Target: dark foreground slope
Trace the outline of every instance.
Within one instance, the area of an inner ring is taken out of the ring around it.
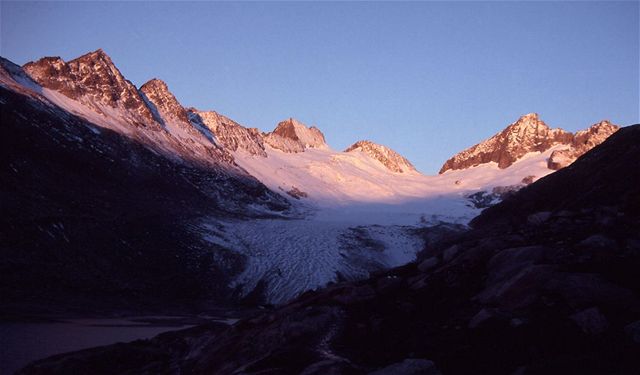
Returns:
[[[242,256],[205,242],[188,228],[201,216],[227,217],[243,215],[243,207],[262,204],[265,211],[287,209],[286,202],[254,179],[224,170],[222,164],[218,169],[169,158],[118,133],[97,126],[67,112],[34,93],[23,91],[16,85],[0,86],[0,182],[0,274],[1,314],[71,310],[83,311],[118,310],[142,308],[159,312],[196,304],[226,302],[233,292],[226,287],[229,276],[242,269]]]
[[[42,360],[23,370],[27,374],[72,373],[176,373],[313,374],[364,373],[387,368],[382,373],[509,374],[590,373],[636,373],[640,367],[640,279],[636,276],[640,265],[640,221],[638,201],[640,194],[640,125],[624,128],[576,162],[571,167],[540,180],[479,217],[474,224],[476,228],[455,239],[435,245],[421,262],[395,269],[366,281],[333,285],[324,290],[305,294],[286,306],[240,322],[231,327],[204,326],[160,336],[152,340],[92,349]],[[423,372],[408,372],[411,367]]]

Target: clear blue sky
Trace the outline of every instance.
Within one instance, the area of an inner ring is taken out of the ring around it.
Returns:
[[[219,111],[245,125],[267,131],[284,118],[293,117],[321,128],[332,148],[343,149],[361,138],[389,145],[410,159],[423,172],[435,174],[443,162],[456,152],[490,136],[527,112],[538,112],[549,125],[575,131],[605,118],[622,125],[639,122],[639,2],[567,2],[281,3],[61,2],[34,3],[1,1],[0,55],[20,64],[45,56],[57,55],[66,60],[103,47],[126,77],[139,86],[152,77],[164,79],[183,105]]]

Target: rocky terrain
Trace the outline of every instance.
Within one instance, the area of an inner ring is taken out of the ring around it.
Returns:
[[[206,128],[212,133],[216,141],[220,143],[224,148],[230,151],[243,151],[253,156],[267,157],[265,150],[264,141],[262,136],[258,129],[254,128],[247,128],[224,116],[213,111],[201,111],[191,108],[188,113],[193,124],[200,124],[200,128]]]
[[[537,152],[543,152],[555,146],[562,145],[562,149],[553,152],[557,154],[549,160],[548,168],[556,170],[566,166],[591,148],[600,143],[620,128],[611,124],[607,121],[603,121],[590,127],[589,129],[577,132],[573,134],[560,129],[551,129],[542,121],[536,113],[531,113],[523,116],[496,135],[455,155],[445,162],[439,173],[443,173],[449,170],[458,170],[492,162],[497,163],[498,167],[503,169],[508,167],[528,153]]]
[[[308,293],[279,308],[236,323],[233,327],[205,326],[159,336],[153,340],[97,348],[38,361],[21,372],[25,374],[84,372],[129,373],[232,373],[259,374],[398,373],[461,374],[636,373],[640,365],[640,284],[635,274],[640,264],[640,170],[640,124],[622,129],[567,168],[539,180],[486,211],[473,221],[471,231],[439,238],[428,247],[417,262],[379,274],[365,281],[336,284],[320,291]]]
[[[309,128],[295,119],[290,119],[280,122],[273,131],[264,135],[265,142],[274,148],[289,153],[303,152],[306,148],[327,148],[324,136],[320,130],[313,126]]]
[[[185,306],[223,304],[233,298],[234,291],[228,287],[229,280],[243,269],[245,257],[208,243],[190,228],[203,215],[232,218],[249,218],[277,216],[291,207],[287,200],[273,192],[235,165],[227,152],[211,145],[211,152],[190,160],[165,156],[166,150],[157,143],[143,143],[137,138],[91,122],[52,103],[19,67],[3,59],[0,65],[1,148],[4,162],[0,170],[3,183],[1,205],[0,290],[2,294],[2,315],[74,310],[88,311],[150,309],[156,311],[184,310]],[[185,121],[183,116],[172,117],[167,110],[173,103],[160,100],[150,84],[145,88],[163,123]],[[98,95],[93,82],[86,86],[72,85],[87,98]],[[144,127],[158,133],[164,132],[160,123],[145,120]],[[139,98],[126,81],[117,80],[127,95]],[[77,62],[61,71],[83,70],[86,57]],[[169,145],[189,155],[177,138]],[[165,85],[153,84],[166,96]],[[97,63],[108,61],[96,53]],[[134,130],[139,123],[127,123]],[[108,70],[118,78],[116,70]]]
[[[23,69],[30,77],[44,87],[57,91],[72,99],[79,101],[100,113],[105,113],[102,106],[124,109],[126,113],[131,115],[131,120],[140,126],[150,125],[156,127],[156,123],[152,122],[153,116],[150,108],[146,106],[136,87],[121,74],[108,55],[103,50],[99,49],[72,60],[67,63],[59,57],[45,57],[35,62],[31,62],[24,65]]]
[[[403,173],[416,171],[414,166],[405,158],[393,150],[381,145],[366,140],[364,141],[358,141],[344,151],[347,152],[360,151],[379,161],[392,172]]]
[[[603,121],[593,125],[587,129],[575,133],[569,147],[556,150],[552,152],[548,161],[548,169],[557,170],[566,167],[579,157],[602,142],[619,129],[619,127],[607,121]]]
[[[55,313],[190,313],[218,309],[261,306],[265,312],[228,328],[211,324],[141,342],[87,350],[38,362],[25,373],[399,373],[412,369],[424,373],[545,373],[571,369],[586,372],[627,372],[636,367],[639,287],[633,275],[638,266],[638,127],[619,128],[604,121],[576,134],[550,129],[534,114],[524,116],[497,135],[449,160],[439,176],[424,176],[406,158],[384,146],[361,140],[343,152],[331,150],[320,130],[289,118],[267,133],[243,126],[216,112],[183,107],[164,81],[155,78],[137,88],[123,76],[103,50],[98,50],[67,62],[53,56],[20,67],[0,57],[0,149],[3,156],[0,237],[0,315],[16,317]]]

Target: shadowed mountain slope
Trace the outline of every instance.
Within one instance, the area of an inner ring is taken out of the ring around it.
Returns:
[[[92,349],[38,361],[21,372],[27,374],[82,372],[184,373],[321,374],[405,373],[411,369],[425,373],[465,374],[636,373],[640,365],[640,282],[636,276],[640,263],[640,219],[637,201],[639,190],[637,166],[640,159],[640,125],[624,128],[576,161],[570,168],[538,181],[474,220],[473,230],[429,244],[419,262],[385,272],[365,281],[337,284],[317,292],[309,292],[286,305],[228,327],[204,326],[160,336],[150,341]],[[118,357],[118,367],[104,367]],[[556,191],[564,185],[566,193]]]

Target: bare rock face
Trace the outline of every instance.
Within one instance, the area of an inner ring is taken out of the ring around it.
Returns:
[[[551,129],[539,118],[538,114],[532,113],[523,116],[499,133],[488,139],[457,154],[445,162],[439,173],[441,174],[449,170],[460,170],[491,162],[497,162],[499,168],[507,168],[526,154],[530,152],[543,152],[556,145],[565,145],[568,147],[553,151],[548,161],[548,168],[554,170],[564,168],[588,151],[601,143],[620,128],[605,120],[592,126],[585,130],[579,131],[574,134],[560,129]]]
[[[139,91],[150,106],[157,120],[161,122],[167,121],[164,119],[176,120],[188,123],[189,119],[186,111],[170,91],[166,83],[159,79],[154,78],[141,86]]]
[[[569,165],[578,158],[594,147],[600,144],[621,127],[611,124],[609,121],[605,120],[591,126],[585,130],[579,131],[574,134],[570,147],[563,149],[554,151],[550,156],[548,163],[548,169],[557,170],[565,167]]]
[[[264,141],[273,148],[278,149],[284,152],[291,153],[303,152],[308,148],[327,148],[324,136],[318,128],[314,127],[308,127],[293,118],[288,119],[279,123],[273,132],[264,134]]]
[[[445,162],[439,173],[443,173],[449,170],[459,170],[495,161],[501,169],[507,168],[524,155],[530,152],[542,152],[557,144],[570,144],[573,138],[572,134],[561,129],[550,129],[539,117],[535,112],[523,116],[499,133],[488,139],[459,153]]]
[[[23,66],[24,71],[34,80],[42,86],[59,92],[70,98],[82,103],[101,113],[100,105],[116,108],[123,108],[130,112],[142,122],[148,124],[153,122],[153,115],[139,94],[137,89],[130,81],[126,80],[109,57],[103,50],[99,49],[67,62],[63,61],[60,57],[46,57],[34,62],[29,62]]]
[[[142,85],[139,91],[146,104],[150,109],[153,114],[154,118],[172,138],[178,140],[179,145],[177,147],[178,152],[187,154],[191,153],[197,155],[206,155],[204,159],[213,159],[217,161],[224,161],[230,164],[234,162],[233,156],[228,151],[216,144],[210,130],[191,120],[187,111],[179,102],[170,91],[166,83],[158,79],[153,79]]]
[[[204,127],[210,131],[220,145],[226,149],[232,151],[243,151],[255,156],[267,157],[262,136],[258,129],[254,128],[247,128],[224,116],[214,111],[199,111],[194,108],[189,108],[189,115],[194,124],[201,123]]]
[[[385,146],[374,143],[374,142],[363,140],[355,143],[344,151],[349,152],[359,151],[364,153],[370,157],[381,162],[387,169],[397,173],[403,173],[416,171],[415,167],[405,158],[393,150]]]

